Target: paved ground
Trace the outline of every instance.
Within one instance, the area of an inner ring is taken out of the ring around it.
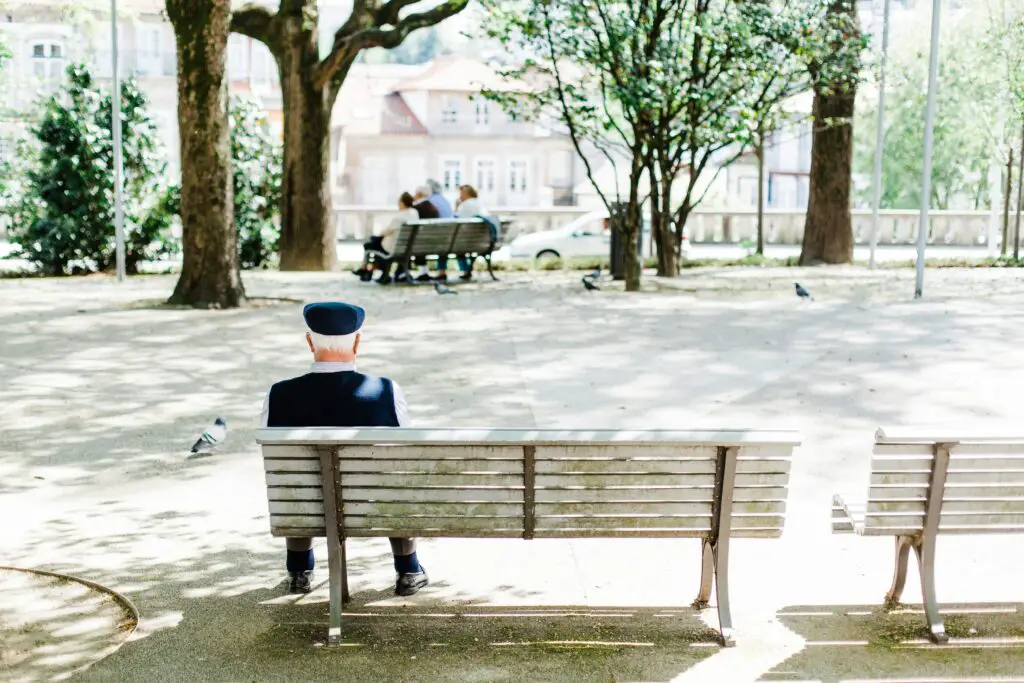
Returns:
[[[116,651],[137,625],[135,614],[119,599],[95,587],[64,577],[0,567],[0,680],[16,683],[63,679]]]
[[[711,643],[705,617],[685,608],[697,590],[699,544],[695,541],[427,541],[420,552],[435,584],[409,601],[393,598],[386,542],[353,543],[354,612],[346,617],[348,647],[330,651],[317,645],[326,620],[326,586],[305,598],[281,597],[281,544],[269,537],[261,465],[253,437],[263,393],[273,379],[302,372],[308,361],[297,302],[224,312],[171,309],[157,305],[174,287],[171,277],[139,277],[120,287],[106,278],[0,281],[0,520],[3,563],[75,573],[118,589],[135,601],[144,616],[133,642],[77,678],[84,681],[199,680],[616,680],[620,681],[895,680],[910,677],[954,681],[1024,672],[1020,537],[943,539],[939,547],[939,596],[944,605],[967,607],[949,621],[953,633],[975,638],[968,648],[920,647],[921,614],[884,615],[876,610],[890,579],[890,541],[831,536],[829,529],[830,494],[863,488],[873,431],[879,424],[931,424],[1010,429],[1019,422],[1024,373],[1018,348],[1023,270],[928,271],[924,301],[912,301],[913,270],[702,269],[671,282],[651,281],[645,294],[584,293],[575,274],[510,274],[500,283],[461,287],[459,296],[438,297],[428,288],[392,290],[354,282],[350,275],[257,273],[245,276],[250,296],[295,299],[345,298],[369,309],[361,366],[399,379],[409,396],[415,424],[427,426],[666,427],[795,427],[806,437],[796,456],[786,533],[780,541],[738,541],[733,548],[733,602],[739,647],[722,651]],[[187,447],[216,414],[228,419],[230,440],[216,457],[186,461]],[[791,293],[794,279],[811,289],[818,301],[805,304]],[[919,601],[912,574],[905,598]]]

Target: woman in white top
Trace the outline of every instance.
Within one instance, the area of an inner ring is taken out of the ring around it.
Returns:
[[[479,217],[487,220],[487,214],[478,198],[478,194],[475,189],[470,185],[463,185],[458,188],[460,196],[455,208],[455,215],[461,218],[475,218]],[[462,273],[459,278],[464,281],[469,281],[472,277],[472,264],[469,259],[460,257],[458,260],[460,269]]]
[[[404,192],[399,198],[398,203],[399,213],[382,229],[375,229],[374,235],[368,242],[364,243],[364,257],[362,267],[353,272],[366,282],[372,278],[372,271],[368,268],[369,254],[375,254],[375,266],[384,273],[378,281],[386,285],[390,280],[389,273],[391,264],[390,257],[396,243],[399,230],[406,222],[418,220],[418,213],[413,206],[414,199],[408,192]]]

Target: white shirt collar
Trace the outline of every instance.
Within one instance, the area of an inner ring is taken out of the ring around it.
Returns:
[[[355,362],[330,362],[316,361],[311,366],[311,373],[330,373],[350,371],[355,371]]]

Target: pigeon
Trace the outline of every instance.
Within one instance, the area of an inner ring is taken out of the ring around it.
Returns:
[[[454,290],[439,282],[434,283],[434,288],[437,294],[441,295],[452,294],[458,294],[458,292]]]
[[[227,431],[226,423],[222,418],[218,417],[214,422],[201,436],[191,448],[191,453],[194,454],[212,450],[220,443],[226,439]]]
[[[797,295],[802,299],[806,299],[814,301],[813,296],[803,287],[799,283],[795,283],[795,290]]]
[[[601,278],[602,272],[602,268],[600,265],[595,268],[595,270],[590,273],[588,273],[585,277],[591,280],[596,280]]]
[[[587,291],[600,291],[600,287],[599,287],[586,277],[582,277],[581,281]]]

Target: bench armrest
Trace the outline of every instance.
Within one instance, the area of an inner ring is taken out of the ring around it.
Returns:
[[[839,494],[835,494],[832,501],[832,533],[862,533],[867,504],[852,503],[846,502],[850,497]]]

